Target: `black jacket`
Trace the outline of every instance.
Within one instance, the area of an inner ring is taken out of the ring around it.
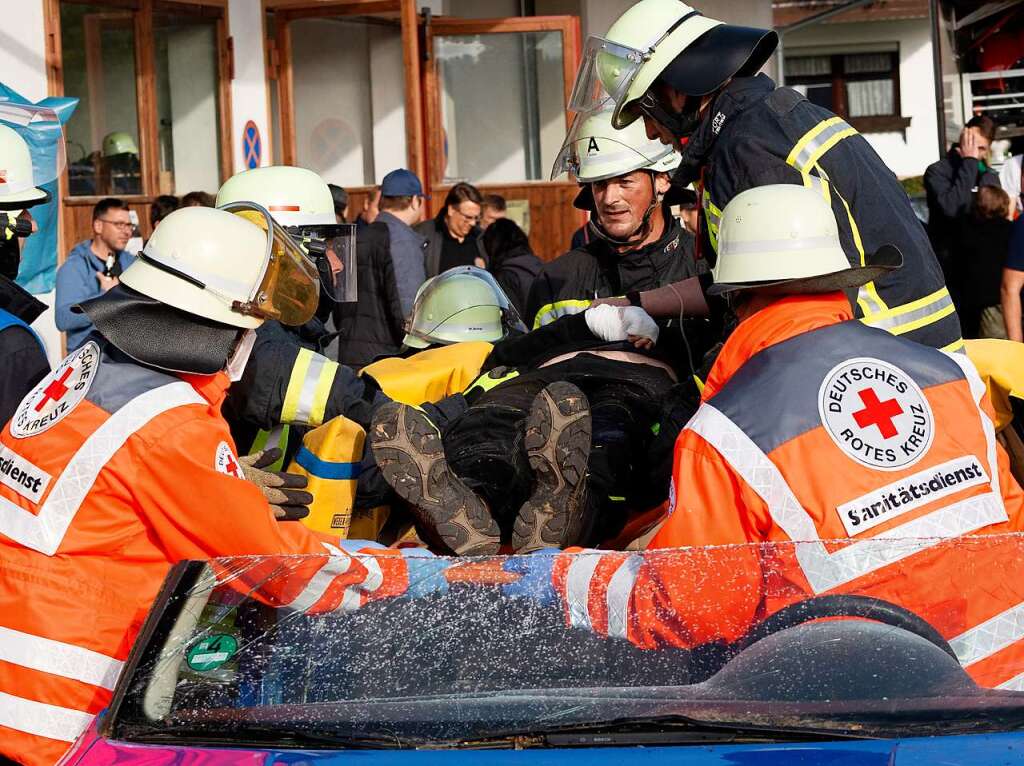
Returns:
[[[850,219],[852,215],[864,252],[871,254],[888,243],[897,246],[903,254],[904,266],[877,281],[875,286],[889,310],[930,296],[927,311],[935,320],[901,334],[911,339],[940,348],[960,340],[960,327],[948,295],[944,295],[944,279],[924,229],[915,216],[906,192],[867,141],[831,112],[813,104],[792,88],[777,88],[771,79],[763,75],[734,79],[707,110],[707,116],[684,148],[681,166],[672,180],[676,186],[696,181],[704,174],[704,218],[702,252],[712,259],[712,237],[717,229],[717,217],[737,194],[754,187],[771,184],[804,184],[804,177],[788,159],[798,143],[814,129],[822,130],[792,157],[794,164],[817,158],[816,164],[808,169],[808,182],[814,188],[827,174],[829,197],[839,226],[842,245],[851,264],[859,264],[860,256]],[[890,330],[905,330],[905,314],[889,316],[882,311],[873,323]],[[820,155],[815,149],[828,147],[828,138],[839,140]],[[863,306],[856,305],[857,316],[863,316]]]
[[[542,268],[542,262],[527,246],[510,250],[499,257],[492,257],[488,268],[521,316],[525,314],[527,302],[532,285]]]
[[[442,207],[441,211],[433,218],[415,225],[414,230],[426,239],[425,257],[426,275],[428,279],[437,275],[439,271],[444,235],[443,230],[445,226],[444,217],[446,208]],[[476,243],[479,255],[486,263],[488,259],[483,247],[480,236],[481,230],[476,226],[468,236],[472,237]]]
[[[979,219],[974,216],[965,216],[957,225],[953,239],[953,259],[958,273],[963,276],[958,306],[961,316],[965,337],[977,337],[980,324],[980,314],[983,309],[1000,305],[1000,293],[1002,274],[1009,250],[1010,237],[1014,224],[1004,219]]]
[[[693,238],[664,207],[661,213],[669,223],[660,239],[630,253],[618,254],[603,240],[595,237],[587,244],[543,265],[531,289],[524,318],[528,327],[541,327],[559,317],[582,312],[594,298],[621,296],[633,291],[644,291],[707,273],[707,263],[695,258]],[[698,319],[684,319],[685,337],[678,331],[679,319],[658,321],[662,330],[654,355],[663,358],[684,374],[689,372],[690,358],[697,364],[713,342],[718,327],[717,318],[713,321]]]
[[[924,176],[924,183],[929,213],[928,234],[935,252],[949,275],[948,262],[953,254],[952,245],[960,224],[971,212],[974,192],[982,185],[1000,186],[999,177],[990,169],[982,170],[977,160],[962,158],[954,145],[944,158],[927,167]]]
[[[376,222],[358,230],[356,243],[358,282],[358,301],[354,304],[340,304],[334,312],[335,324],[338,330],[338,362],[358,370],[380,356],[397,354],[404,337],[404,318],[390,250],[390,240],[387,226],[381,222]]]
[[[0,331],[0,402],[0,427],[8,422],[26,394],[51,371],[44,349],[34,334],[20,325],[12,325]],[[47,307],[10,279],[0,274],[0,309],[29,324],[42,314]]]

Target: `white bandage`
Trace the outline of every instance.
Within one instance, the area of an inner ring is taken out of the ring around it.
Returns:
[[[586,309],[585,316],[588,327],[595,336],[603,340],[611,342],[627,340],[631,336],[649,338],[652,342],[656,342],[659,334],[659,329],[656,323],[642,308],[634,306],[618,307],[606,304]]]

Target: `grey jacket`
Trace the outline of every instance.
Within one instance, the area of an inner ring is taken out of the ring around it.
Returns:
[[[428,243],[425,237],[390,212],[382,211],[376,220],[387,225],[390,239],[390,252],[394,267],[395,278],[403,315],[408,318],[411,314],[416,292],[426,279],[425,254]]]
[[[426,277],[430,278],[438,274],[443,244],[444,207],[436,217],[422,222],[416,225],[415,231],[426,238],[425,261]],[[479,228],[474,228],[470,235],[476,237],[476,243],[480,258],[487,264],[488,258],[483,246]]]

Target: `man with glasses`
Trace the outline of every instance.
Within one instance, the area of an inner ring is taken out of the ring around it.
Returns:
[[[415,230],[428,240],[425,253],[426,277],[431,277],[458,266],[474,265],[482,268],[486,267],[486,259],[479,236],[483,197],[477,188],[468,183],[461,182],[454,185],[448,193],[443,206],[436,217],[418,225]]]
[[[63,265],[58,269],[56,285],[56,326],[67,333],[67,349],[69,353],[80,347],[92,330],[92,323],[85,314],[72,313],[71,307],[84,301],[100,296],[119,283],[119,276],[135,259],[124,249],[133,233],[134,227],[127,204],[118,198],[103,198],[94,206],[92,220],[93,238],[79,243],[72,249]]]

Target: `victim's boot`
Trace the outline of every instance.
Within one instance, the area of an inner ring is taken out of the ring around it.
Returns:
[[[513,529],[512,546],[516,553],[526,553],[543,548],[568,546],[578,541],[586,521],[587,497],[587,466],[591,444],[591,421],[588,400],[578,386],[560,380],[547,386],[535,398],[526,422],[525,443],[530,464],[536,478],[533,494],[521,507]]]
[[[424,413],[413,407],[390,401],[381,407],[374,416],[369,436],[374,458],[384,477],[399,496],[411,506],[423,532],[458,555],[489,555],[497,553],[500,545],[500,531],[485,502],[466,486],[450,468],[446,460],[439,431]]]

